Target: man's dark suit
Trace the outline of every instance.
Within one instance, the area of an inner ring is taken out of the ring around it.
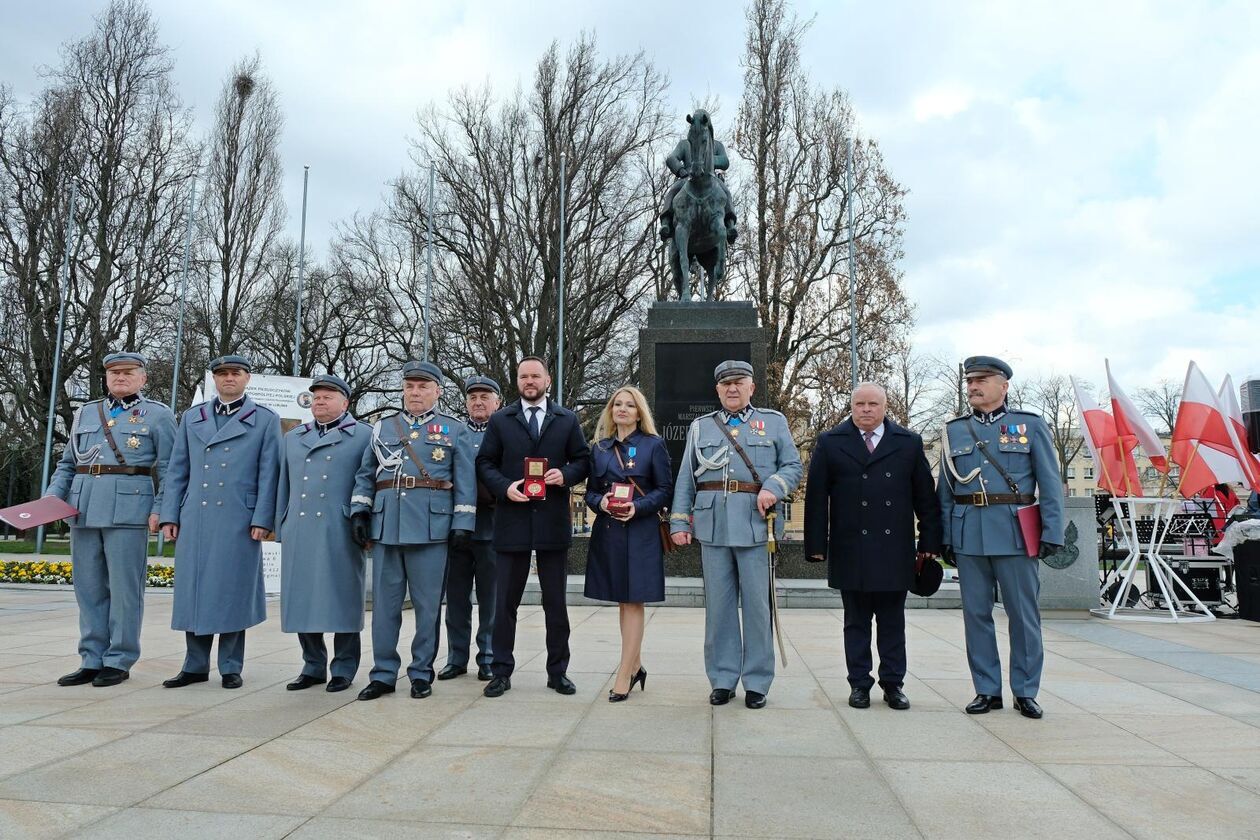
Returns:
[[[568,549],[571,543],[570,488],[584,480],[589,472],[589,448],[575,414],[548,399],[537,440],[531,432],[522,403],[518,401],[493,414],[476,460],[478,476],[498,501],[495,507],[493,544],[498,555],[495,624],[491,644],[493,656],[492,671],[495,676],[509,676],[513,673],[517,612],[529,572],[531,551],[535,551],[545,617],[548,676],[564,675],[569,661],[569,626],[565,597]],[[508,486],[522,478],[525,457],[547,457],[549,468],[559,468],[564,476],[564,487],[548,485],[546,499],[518,503],[507,500]]]
[[[810,463],[806,493],[805,545],[806,557],[827,556],[829,586],[841,589],[845,610],[845,645],[850,684],[855,688],[871,688],[871,618],[877,619],[880,660],[879,681],[884,688],[901,687],[906,672],[904,602],[916,570],[915,517],[919,528],[917,551],[939,553],[941,546],[941,515],[931,473],[920,436],[886,419],[875,451],[869,453],[861,431],[848,419],[821,436]]]

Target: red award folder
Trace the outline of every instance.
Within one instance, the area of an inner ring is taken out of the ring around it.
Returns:
[[[544,479],[548,462],[546,458],[524,458],[524,478],[522,486],[522,491],[525,496],[531,499],[541,499],[546,497],[546,487]]]
[[[55,496],[46,496],[29,502],[2,509],[0,509],[0,519],[16,529],[23,530],[33,528],[77,516],[80,511]]]
[[[1017,508],[1017,517],[1022,535],[1025,543],[1026,554],[1030,557],[1037,557],[1039,553],[1042,529],[1042,524],[1039,503]]]
[[[628,483],[618,483],[611,484],[609,507],[626,507],[631,505],[633,500],[633,485]]]

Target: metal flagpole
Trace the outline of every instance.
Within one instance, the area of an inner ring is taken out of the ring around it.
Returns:
[[[180,290],[177,320],[177,331],[174,354],[172,390],[170,401],[170,409],[175,413],[176,407],[180,368],[182,345],[182,336],[186,303],[187,284],[193,219],[195,210],[196,186],[196,177],[194,177],[189,200],[186,223],[186,234],[182,262]]]
[[[558,287],[558,341],[557,364],[557,401],[563,404],[564,398],[565,336],[565,319],[564,315],[565,295],[565,244],[566,230],[565,226],[566,200],[565,186],[567,162],[566,153],[562,152],[560,156],[559,215],[559,264]]]
[[[41,496],[45,493],[48,487],[51,458],[53,429],[60,385],[60,365],[64,328],[66,304],[69,288],[69,263],[74,235],[74,216],[77,200],[77,184],[72,183],[64,247],[58,322],[54,352],[54,359],[49,396],[49,403],[41,479]],[[45,530],[42,525],[37,530],[35,552],[37,560],[42,552]]]
[[[435,169],[431,159],[429,166],[429,184],[426,220],[426,275],[424,317],[423,359],[430,360],[430,342],[431,320],[430,315],[433,272],[433,257],[434,237],[433,225],[435,181]]]
[[[858,381],[857,324],[857,288],[856,283],[854,238],[855,234],[854,216],[853,171],[854,160],[853,155],[853,140],[849,137],[847,144],[846,189],[848,208],[848,260],[850,303],[850,341],[851,387],[855,391]]]
[[[292,376],[297,377],[300,372],[300,366],[302,331],[302,309],[304,278],[305,244],[307,209],[307,200],[309,176],[309,165],[304,165],[304,174],[299,258],[296,314],[295,321],[295,344],[293,354],[293,361]]]

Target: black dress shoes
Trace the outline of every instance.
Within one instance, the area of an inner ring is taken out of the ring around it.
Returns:
[[[240,674],[234,674],[230,673],[222,675],[221,680],[222,687],[226,689],[237,689],[243,686],[243,680]]]
[[[848,701],[850,707],[861,709],[869,708],[870,704],[870,692],[869,688],[858,688],[856,687],[851,690]]]
[[[101,673],[100,669],[80,668],[74,672],[63,676],[57,680],[57,684],[61,686],[72,686],[81,685],[93,682],[96,677]]]
[[[718,688],[713,690],[708,698],[711,705],[716,706],[725,705],[736,695],[733,689]]]
[[[467,667],[448,664],[437,674],[437,680],[442,681],[449,680],[467,673]]]
[[[386,694],[391,694],[395,692],[396,688],[394,684],[375,680],[372,680],[365,688],[361,690],[358,696],[358,700],[365,701],[374,700]]]
[[[196,683],[200,683],[208,681],[208,673],[198,673],[181,671],[176,677],[164,681],[163,686],[167,688],[177,688]]]
[[[488,684],[483,691],[484,696],[490,698],[500,697],[507,691],[511,690],[511,685],[510,678],[505,676],[495,676]]]
[[[973,701],[965,707],[966,714],[984,714],[991,710],[1003,709],[1003,703],[1001,695],[989,695],[977,694]]]
[[[338,676],[332,678],[328,683],[325,690],[330,693],[343,691],[349,688],[352,681],[347,678]]]
[[[290,691],[294,691],[303,690],[316,685],[324,684],[326,679],[304,674],[302,674],[295,680],[287,684],[286,689]]]
[[[92,681],[92,685],[96,687],[106,687],[118,685],[129,678],[129,672],[124,670],[110,667],[105,667],[100,672]]]
[[[745,706],[750,709],[760,709],[766,707],[766,695],[758,692],[745,690]]]
[[[411,685],[410,696],[414,699],[421,699],[429,697],[432,693],[431,684],[429,681],[422,679],[411,679]]]
[[[493,679],[493,674],[490,666],[488,665],[480,665],[478,668],[478,672],[477,677],[479,681],[487,682]]]
[[[1042,709],[1033,698],[1024,698],[1016,697],[1014,703],[1014,708],[1020,712],[1023,716],[1033,719],[1041,719],[1043,715]]]
[[[572,695],[576,693],[576,686],[565,674],[549,677],[547,687],[554,690],[561,695]]]
[[[885,703],[891,708],[895,710],[906,710],[910,708],[910,701],[899,686],[895,688],[886,688],[883,693]]]

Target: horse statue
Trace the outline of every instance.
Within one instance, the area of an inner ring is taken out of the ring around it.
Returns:
[[[681,301],[691,300],[691,263],[694,258],[703,271],[703,293],[696,296],[712,301],[725,276],[727,248],[735,239],[734,215],[730,208],[730,197],[723,181],[715,172],[715,143],[711,118],[705,110],[697,110],[686,118],[690,126],[686,139],[680,142],[667,162],[680,180],[671,191],[667,214],[663,214],[662,233],[668,236],[668,253],[674,284]],[[725,150],[716,144],[722,169],[727,165]]]

